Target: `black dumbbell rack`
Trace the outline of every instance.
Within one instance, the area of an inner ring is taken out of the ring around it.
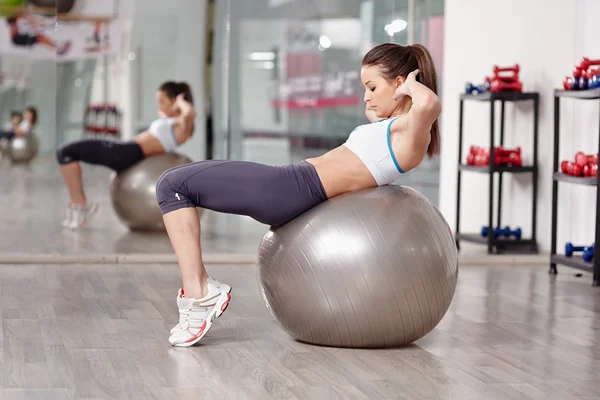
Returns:
[[[593,273],[593,286],[600,286],[600,257],[595,255],[592,262],[586,262],[581,255],[574,255],[570,257],[557,253],[557,228],[558,196],[558,183],[563,182],[575,184],[600,187],[600,175],[597,177],[575,177],[560,172],[559,167],[560,121],[560,102],[561,98],[565,98],[585,100],[591,100],[600,99],[600,89],[591,89],[593,90],[577,91],[554,90],[554,148],[552,206],[552,234],[550,268],[550,274],[557,274],[557,270],[556,265],[558,264]],[[595,244],[600,238],[600,225],[599,221],[600,213],[600,194],[597,189],[596,200],[595,235]]]
[[[539,106],[539,92],[487,92],[479,95],[460,94],[460,103],[458,158],[457,199],[456,207],[456,244],[459,249],[461,240],[487,245],[488,254],[513,253],[538,254],[538,248],[536,234],[537,212],[538,170],[538,128]],[[534,100],[533,152],[533,164],[528,166],[495,165],[494,156],[494,151],[490,151],[490,160],[489,165],[483,166],[474,166],[463,164],[463,120],[464,104],[465,100],[470,100],[490,103],[490,150],[495,147],[495,106],[497,101],[501,101],[500,130],[500,145],[504,145],[505,109],[505,103]],[[531,238],[522,238],[518,240],[512,237],[494,237],[493,233],[494,191],[494,175],[498,174],[497,226],[501,227],[502,193],[503,173],[531,173],[533,184],[532,205]],[[484,173],[489,175],[489,211],[487,227],[490,227],[487,237],[483,237],[480,233],[460,233],[461,191],[461,180],[463,171],[468,172]]]

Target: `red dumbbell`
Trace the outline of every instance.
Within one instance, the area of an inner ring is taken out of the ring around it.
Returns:
[[[472,165],[481,166],[485,166],[489,165],[489,156],[483,155],[475,155],[474,158],[474,164]]]
[[[588,164],[583,167],[583,175],[586,177],[596,177],[598,172],[598,165],[596,164]]]
[[[516,165],[521,166],[523,165],[522,158],[521,154],[513,153],[512,152],[509,156],[509,157],[512,161],[510,162]]]
[[[572,176],[578,177],[582,176],[583,171],[583,167],[572,162],[569,162],[568,166],[567,167],[567,174],[571,175]]]
[[[471,154],[476,155],[485,155],[489,156],[490,153],[489,148],[480,147],[476,146],[471,146],[470,151]]]
[[[517,82],[509,83],[503,82],[497,79],[496,79],[491,82],[490,90],[493,92],[510,91],[514,91],[521,92],[522,90],[522,84],[521,82]]]
[[[583,167],[589,164],[598,164],[598,154],[587,155],[582,152],[577,152],[575,156],[575,163]]]
[[[595,65],[600,65],[600,59],[594,60],[592,60],[586,57],[583,57],[581,60],[579,65],[577,66],[583,71],[587,70],[590,66]]]
[[[600,75],[600,68],[589,68],[589,69],[583,72],[582,75],[585,79],[591,79],[596,75]]]
[[[562,171],[568,175],[575,176],[581,176],[583,172],[583,167],[574,163],[570,161],[564,161],[561,163],[561,167]]]
[[[471,153],[469,154],[468,155],[466,161],[467,165],[474,165],[474,161],[475,155]]]
[[[474,155],[475,155],[479,154],[482,148],[477,146],[475,146],[471,145],[469,150],[469,154]]]
[[[509,77],[498,76],[494,77],[494,80],[498,80],[504,83],[514,83],[519,81],[519,78],[517,77]]]
[[[498,156],[509,156],[513,154],[520,156],[521,156],[521,148],[519,147],[514,148],[516,149],[505,149],[501,146],[500,146],[495,149],[495,155]]]
[[[515,166],[522,166],[522,158],[519,156],[515,155],[512,155],[508,156],[501,156],[495,157],[495,164],[498,165],[509,165],[511,164]]]
[[[501,72],[513,72],[515,75],[519,74],[520,69],[519,64],[515,64],[514,66],[508,67],[499,67],[496,65],[494,65],[493,70],[494,75],[497,75]]]
[[[572,76],[567,76],[563,81],[563,85],[564,89],[570,91],[573,89],[574,79]]]

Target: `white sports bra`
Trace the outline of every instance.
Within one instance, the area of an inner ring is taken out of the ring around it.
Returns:
[[[394,119],[382,120],[369,124],[359,126],[353,130],[344,145],[359,157],[369,170],[379,186],[390,184],[400,177],[404,172],[400,167],[392,150],[390,139],[390,129]]]
[[[175,137],[173,129],[175,118],[163,118],[153,121],[148,130],[151,134],[157,138],[163,147],[166,153],[173,152],[179,145]]]

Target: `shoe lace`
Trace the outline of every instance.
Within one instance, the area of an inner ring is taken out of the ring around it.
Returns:
[[[179,319],[179,323],[182,328],[187,328],[188,322],[189,324],[189,319],[191,312],[190,308],[186,308],[184,309],[180,308],[179,311],[180,314]]]
[[[183,329],[187,329],[189,326],[191,314],[191,308],[186,308],[184,309],[180,308],[179,310],[180,314],[179,321],[180,327]],[[200,312],[204,313],[209,311],[209,307],[200,307],[196,306],[194,308],[196,312]],[[204,318],[196,318],[198,323],[202,323],[204,320]]]

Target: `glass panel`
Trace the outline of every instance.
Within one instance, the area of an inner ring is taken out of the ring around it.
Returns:
[[[213,145],[214,157],[246,160],[275,165],[282,165],[322,154],[342,144],[356,126],[368,122],[364,116],[363,89],[360,79],[360,63],[363,56],[373,45],[389,41],[405,45],[410,39],[434,48],[434,57],[441,68],[441,38],[440,21],[430,24],[433,9],[439,10],[440,0],[415,0],[414,9],[409,13],[409,0],[356,0],[350,1],[332,0],[312,3],[308,8],[304,2],[293,0],[267,0],[248,2],[240,0],[216,2],[212,101],[214,117],[215,140]],[[439,161],[435,157],[405,176],[402,182],[416,187],[436,202]]]

